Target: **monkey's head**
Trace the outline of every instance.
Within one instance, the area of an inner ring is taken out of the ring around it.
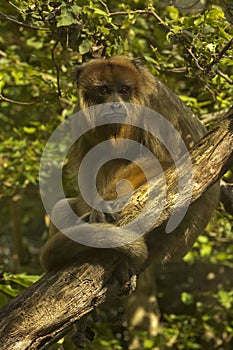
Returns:
[[[79,108],[84,109],[94,105],[112,102],[127,102],[141,104],[145,105],[143,86],[144,88],[143,69],[138,60],[120,56],[116,56],[108,59],[95,59],[80,66],[77,70],[77,83],[79,95]]]
[[[86,113],[87,119],[90,123],[97,119],[103,118],[105,122],[112,121],[105,127],[100,127],[94,128],[90,135],[90,142],[95,143],[107,138],[135,136],[135,127],[122,126],[122,119],[124,122],[124,117],[135,118],[136,114],[130,109],[125,104],[149,106],[149,100],[148,92],[146,88],[150,76],[147,72],[136,59],[131,59],[121,56],[117,56],[107,59],[95,59],[78,67],[76,72],[78,92],[79,97],[78,104],[76,111],[85,110],[91,106],[95,106]]]
[[[111,154],[111,150],[122,159],[126,160],[128,154],[135,159],[141,156],[144,147],[149,150],[160,160],[165,168],[172,163],[172,158],[167,148],[171,149],[174,154],[180,154],[180,138],[168,129],[167,119],[178,131],[180,111],[185,115],[190,112],[184,109],[182,102],[168,89],[142,66],[138,60],[120,56],[116,56],[106,59],[95,59],[78,67],[76,73],[76,78],[78,90],[78,104],[75,112],[83,111],[72,118],[72,132],[75,142],[71,152],[74,166],[77,170],[86,154],[97,145],[107,144],[110,149],[100,152],[104,157],[106,153]],[[135,147],[135,142],[128,142],[129,138],[139,144],[139,149]],[[111,142],[104,143],[107,140]],[[158,117],[159,113],[162,117]]]

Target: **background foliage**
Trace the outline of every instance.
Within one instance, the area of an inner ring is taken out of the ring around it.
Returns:
[[[2,272],[0,291],[0,304],[6,303],[9,296],[13,297],[37,278],[31,274],[41,274],[38,259],[39,249],[47,231],[47,219],[40,200],[38,188],[38,173],[40,158],[46,141],[57,125],[72,113],[76,100],[76,91],[73,79],[73,70],[75,66],[93,57],[126,54],[131,57],[140,57],[152,72],[173,90],[202,118],[212,125],[214,118],[209,118],[210,114],[232,107],[233,84],[232,1],[169,1],[128,0],[121,3],[114,0],[110,3],[94,0],[67,0],[55,1],[33,0],[26,1],[14,0],[10,1],[2,0],[0,6],[0,182],[1,223],[0,232],[0,261]],[[139,334],[144,340],[144,349],[232,349],[233,319],[233,294],[231,290],[232,282],[233,246],[231,238],[232,228],[232,218],[221,206],[205,234],[200,236],[193,249],[179,265],[175,264],[162,269],[156,278],[158,282],[160,308],[162,313],[160,336],[148,340],[146,334]],[[109,331],[103,321],[99,336],[89,349],[121,349],[120,343]],[[232,181],[232,175],[229,171],[226,181]],[[66,345],[65,349],[71,349],[72,345]]]

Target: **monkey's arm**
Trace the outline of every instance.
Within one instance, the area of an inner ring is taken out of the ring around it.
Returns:
[[[47,241],[41,251],[40,260],[43,267],[48,271],[55,270],[67,265],[80,261],[80,258],[84,257],[84,253],[88,252],[88,260],[94,250],[99,249],[99,254],[104,253],[104,249],[98,248],[92,248],[91,246],[81,244],[67,237],[72,236],[74,237],[80,234],[81,236],[92,233],[92,229],[91,225],[79,225],[68,228],[64,230],[64,234],[58,231],[51,237]],[[125,234],[128,238],[132,237],[132,242],[127,244],[123,244],[116,247],[114,249],[121,253],[129,263],[135,266],[135,267],[140,266],[146,262],[148,255],[147,247],[142,237],[136,238],[134,233],[128,230],[124,230],[122,227],[118,233],[122,238],[123,243]],[[106,237],[109,229],[114,228],[114,226],[109,224],[96,224],[99,231],[104,233]],[[107,247],[111,247],[111,242],[114,246],[117,243],[114,237],[109,236],[104,243],[100,238],[99,244],[104,246],[105,243]],[[90,245],[94,243],[90,241]]]
[[[96,223],[95,225],[100,233],[99,237],[96,233],[96,229],[94,232],[93,224],[81,223],[68,211],[67,202],[74,211],[79,203],[80,205],[80,197],[65,199],[58,202],[53,209],[50,228],[50,237],[42,248],[40,259],[42,266],[48,271],[59,268],[66,265],[79,261],[81,256],[87,251],[89,257],[93,250],[99,247],[112,247],[123,255],[134,266],[144,264],[148,256],[147,247],[144,241],[143,237],[139,237],[132,232],[123,228],[117,228],[115,235],[112,230],[116,229],[114,225],[104,223],[100,224]],[[86,246],[78,242],[80,238],[86,240]],[[54,220],[62,232],[61,233],[53,223]],[[126,235],[130,243],[124,244]],[[100,252],[105,251],[100,249]]]

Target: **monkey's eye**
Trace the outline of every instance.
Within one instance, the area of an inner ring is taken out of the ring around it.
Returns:
[[[119,90],[120,94],[123,96],[129,96],[131,90],[129,86],[122,86]]]
[[[105,96],[109,94],[110,92],[110,90],[108,86],[102,85],[104,86],[99,86],[97,89],[98,94],[101,96]]]

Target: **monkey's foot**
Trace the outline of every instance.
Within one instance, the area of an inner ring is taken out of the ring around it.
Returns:
[[[93,341],[95,334],[91,329],[91,328],[87,326],[87,321],[88,315],[85,315],[84,317],[77,322],[75,328],[77,327],[78,328],[71,338],[72,341],[76,347],[80,349],[84,349],[86,346],[86,340]],[[95,314],[97,312],[94,312],[94,316]]]
[[[137,284],[137,275],[132,275],[130,278],[125,284],[122,288],[122,291],[124,295],[130,295],[135,291]]]
[[[71,339],[73,343],[76,347],[80,349],[84,349],[86,346],[86,341],[87,339],[91,341],[93,341],[95,336],[95,334],[88,326],[85,331],[86,332],[81,331],[77,331],[72,337]]]
[[[134,270],[129,261],[125,260],[122,260],[120,264],[117,266],[115,271],[114,276],[120,286],[121,290],[122,296],[130,295],[136,288],[137,280],[137,276]]]

